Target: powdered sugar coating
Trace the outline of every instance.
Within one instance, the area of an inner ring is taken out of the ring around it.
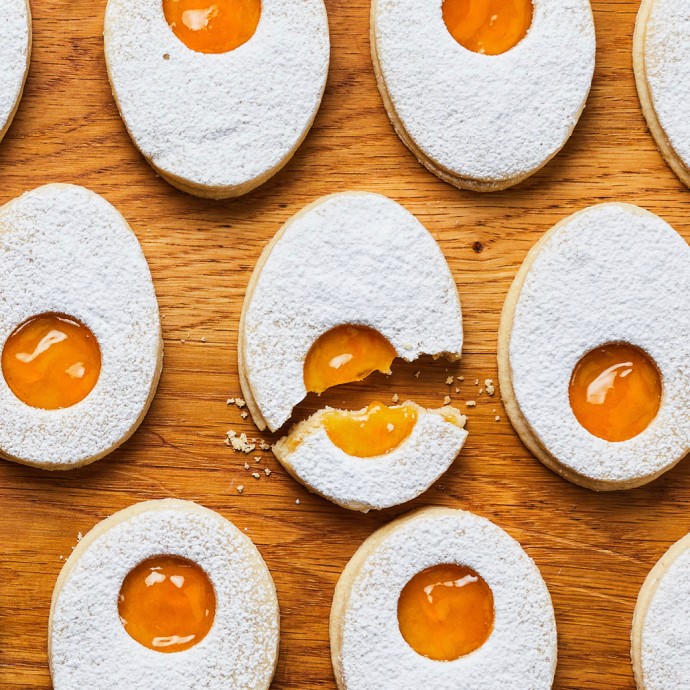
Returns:
[[[690,627],[687,623],[690,619],[690,549],[686,549],[675,560],[662,575],[650,602],[642,626],[640,665],[642,672],[644,690],[676,690],[690,686]]]
[[[17,103],[21,95],[28,70],[30,56],[31,34],[31,18],[27,0],[4,0],[0,5],[0,138],[13,117]]]
[[[242,187],[244,192],[262,182],[286,163],[309,129],[320,104],[327,76],[330,50],[327,18],[323,0],[263,0],[261,16],[255,35],[240,48],[221,54],[206,54],[191,50],[175,36],[164,16],[162,0],[109,0],[105,17],[105,49],[110,78],[122,117],[137,147],[161,172],[196,186],[216,188]]]
[[[377,330],[390,341],[398,356],[410,362],[422,354],[443,355],[459,359],[463,341],[461,309],[457,289],[443,253],[434,238],[412,214],[390,199],[372,193],[350,192],[322,198],[286,223],[253,278],[254,285],[245,300],[240,336],[240,367],[246,379],[243,386],[245,398],[252,401],[271,430],[276,430],[289,419],[292,409],[307,395],[303,378],[304,360],[313,342],[326,331],[343,324],[365,325]],[[250,406],[256,423],[261,421]]]
[[[659,122],[671,146],[686,166],[690,167],[690,17],[685,0],[654,0],[645,28],[644,49],[644,63],[646,79],[653,106]]]
[[[364,458],[351,456],[334,444],[323,426],[324,416],[331,408],[319,411],[293,429],[273,447],[274,454],[292,476],[316,493],[343,507],[364,512],[392,507],[413,499],[428,489],[450,466],[460,451],[468,435],[464,428],[465,418],[451,407],[428,411],[413,403],[403,403],[417,409],[417,420],[409,436],[396,448],[385,455]]]
[[[525,276],[516,304],[509,344],[510,366],[515,397],[522,415],[540,443],[557,462],[586,478],[621,486],[643,484],[671,467],[690,450],[690,247],[664,220],[638,207],[621,204],[603,204],[579,212],[549,231]],[[655,360],[662,378],[663,392],[659,413],[643,433],[625,442],[612,443],[591,435],[578,422],[569,403],[569,382],[576,364],[588,351],[611,342],[628,342],[641,348]]]
[[[2,376],[0,382],[0,452],[9,459],[49,469],[65,469],[98,459],[128,438],[140,422],[151,400],[160,372],[162,345],[158,306],[147,263],[136,237],[123,218],[105,199],[82,187],[50,184],[27,193],[0,209],[0,345],[26,319],[47,312],[63,313],[76,318],[90,328],[99,343],[102,358],[100,377],[90,394],[78,404],[59,410],[44,410],[28,406],[15,397]]]
[[[527,35],[518,45],[501,55],[489,56],[468,51],[452,37],[442,18],[442,0],[374,0],[372,8],[372,36],[383,88],[391,102],[395,117],[421,152],[433,165],[455,176],[483,182],[519,180],[536,171],[561,149],[569,137],[583,109],[592,80],[595,58],[595,32],[589,0],[534,0],[534,19]]]
[[[50,628],[50,663],[54,690],[85,688],[91,690],[164,690],[188,688],[264,690],[268,688],[274,671],[278,648],[279,624],[278,604],[272,579],[256,547],[231,523],[216,513],[186,501],[151,501],[113,516],[96,528],[99,533],[93,540],[87,535],[64,566],[64,580],[59,581],[54,594]],[[128,635],[118,615],[118,596],[124,578],[139,562],[156,555],[177,555],[193,561],[205,571],[215,589],[216,611],[212,629],[198,644],[183,652],[165,654],[146,648]]]
[[[332,649],[340,690],[373,690],[379,688],[453,690],[461,687],[476,690],[498,690],[504,688],[519,688],[523,690],[546,690],[552,686],[557,656],[557,636],[553,608],[548,590],[535,564],[512,537],[490,521],[463,511],[436,508],[422,510],[384,529],[387,533],[362,561],[357,553],[342,576],[351,579],[348,593],[336,592],[336,598],[343,593],[343,608],[332,612],[339,620],[339,648]],[[454,562],[471,568],[485,580],[493,593],[495,614],[494,628],[486,643],[474,652],[451,662],[435,661],[419,655],[409,646],[400,633],[397,615],[398,599],[403,588],[414,575],[431,566]]]

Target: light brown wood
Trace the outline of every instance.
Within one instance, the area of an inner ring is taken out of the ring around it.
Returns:
[[[0,204],[47,181],[83,184],[103,195],[123,213],[139,237],[150,264],[163,315],[166,356],[159,392],[142,427],[124,447],[93,466],[56,475],[0,461],[0,529],[4,539],[0,564],[0,688],[50,688],[46,649],[51,592],[63,561],[78,537],[101,519],[139,500],[169,497],[195,500],[222,513],[251,535],[274,575],[282,608],[282,649],[274,689],[334,688],[328,645],[328,614],[337,576],[362,541],[378,527],[413,506],[444,505],[472,510],[497,522],[520,542],[541,568],[555,602],[560,641],[556,688],[573,690],[634,689],[629,653],[631,620],[638,590],[657,559],[689,530],[690,466],[687,460],[651,485],[627,492],[600,495],[573,485],[549,471],[524,449],[503,413],[499,397],[479,396],[475,379],[496,378],[496,340],[502,302],[524,256],[544,232],[563,217],[590,204],[611,200],[637,203],[661,215],[690,241],[689,193],[664,162],[646,128],[636,94],[631,53],[636,0],[593,0],[598,37],[598,62],[591,96],[581,121],[564,150],[539,173],[514,189],[487,195],[458,191],[427,172],[396,137],[377,92],[369,54],[367,0],[328,1],[333,51],[329,85],[314,128],[292,161],[271,181],[245,198],[223,202],[204,201],[177,191],[155,175],[130,142],[109,90],[100,38],[105,1],[33,0],[34,54],[24,99],[0,150]],[[448,374],[465,375],[460,394],[451,396],[469,416],[469,440],[454,467],[430,491],[407,507],[367,516],[347,512],[305,492],[266,452],[258,466],[274,472],[255,481],[244,469],[245,458],[223,444],[226,429],[257,433],[225,399],[239,394],[236,358],[237,328],[245,286],[262,249],[287,218],[319,196],[347,189],[369,190],[386,194],[405,205],[435,234],[450,262],[463,299],[466,347],[460,366],[426,360],[417,365],[396,365],[391,379],[378,376],[306,401],[300,408],[301,418],[325,402],[361,408],[375,395],[387,400],[395,393],[428,406],[438,406],[450,389],[444,383]],[[463,407],[472,398],[477,408]]]

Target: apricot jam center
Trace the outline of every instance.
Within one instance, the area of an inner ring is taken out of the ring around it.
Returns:
[[[99,345],[91,330],[79,321],[63,314],[47,313],[31,318],[19,325],[8,338],[2,351],[2,373],[9,387],[19,400],[32,407],[52,410],[69,407],[83,400],[95,386],[101,370],[101,357]]]
[[[662,392],[661,376],[653,360],[641,349],[626,343],[613,343],[593,350],[584,356],[577,365],[572,376],[569,389],[570,404],[575,415],[582,426],[593,435],[611,442],[619,442],[628,440],[643,432],[656,416],[660,407]]]
[[[340,411],[338,410],[326,413],[324,420],[324,427],[331,441],[349,455],[357,457],[371,457],[383,455],[398,447],[411,433],[417,421],[417,410],[409,405],[390,407],[376,401],[370,404],[363,413]]]
[[[398,605],[399,628],[404,639],[419,654],[438,661],[451,661],[475,651],[484,644],[492,632],[494,621],[493,595],[487,583],[476,573],[467,567],[453,564],[444,564],[431,567],[419,573],[408,582],[401,592]]]
[[[163,0],[163,8],[166,19],[176,36],[190,49],[202,53],[223,53],[231,51],[246,43],[254,34],[258,25],[261,13],[261,0]]]
[[[464,47],[473,52],[490,55],[498,55],[506,52],[519,43],[526,35],[532,23],[533,15],[533,7],[532,0],[444,0],[442,8],[444,22],[452,36]]]
[[[397,354],[387,339],[373,329],[364,326],[344,325],[331,329],[317,339],[308,352],[304,367],[304,380],[307,391],[321,393],[332,386],[353,381],[360,381],[376,370],[389,375],[391,365]]]
[[[128,574],[124,581],[119,594],[119,615],[125,629],[133,639],[149,649],[167,653],[183,651],[197,644],[208,634],[214,620],[216,604],[214,589],[208,577],[200,567],[191,561],[175,556],[156,556],[142,562]]]

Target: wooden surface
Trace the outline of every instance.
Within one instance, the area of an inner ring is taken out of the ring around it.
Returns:
[[[268,452],[260,465],[274,471],[257,482],[244,469],[245,458],[223,444],[227,429],[256,433],[225,400],[239,393],[236,363],[237,325],[246,282],[263,246],[287,218],[320,195],[352,188],[387,194],[413,211],[438,239],[452,267],[463,300],[466,348],[460,367],[430,361],[398,366],[390,379],[375,375],[362,385],[350,385],[300,406],[301,416],[323,403],[362,406],[375,395],[388,401],[393,394],[437,406],[449,391],[444,382],[449,374],[466,377],[454,401],[478,400],[468,422],[469,441],[451,471],[413,505],[437,504],[466,508],[492,519],[520,541],[542,570],[555,603],[559,632],[559,662],[555,688],[576,690],[634,688],[629,657],[630,622],[638,589],[660,554],[689,530],[690,466],[684,463],[648,487],[620,494],[599,495],[572,485],[548,471],[523,448],[504,415],[499,398],[480,397],[474,379],[496,378],[496,335],[503,298],[527,250],[557,220],[592,203],[615,200],[637,203],[661,215],[690,241],[689,193],[667,168],[646,129],[635,92],[630,52],[637,0],[593,0],[598,36],[597,70],[588,106],[567,147],[547,168],[514,190],[483,196],[453,189],[424,170],[394,135],[375,87],[369,56],[367,0],[327,0],[332,34],[332,63],[327,91],[315,127],[292,162],[275,179],[243,199],[218,203],[199,200],[177,191],[156,177],[131,144],[111,96],[102,51],[103,0],[34,0],[34,55],[26,92],[15,122],[0,147],[0,203],[47,182],[71,182],[88,186],[111,201],[133,225],[150,264],[163,316],[166,360],[158,394],[145,423],[125,447],[97,464],[65,474],[51,474],[0,461],[0,528],[3,538],[0,572],[0,688],[50,688],[46,644],[49,598],[62,561],[82,534],[110,513],[144,499],[172,496],[199,501],[247,529],[273,572],[283,613],[281,651],[274,689],[334,688],[328,648],[328,613],[335,583],[344,565],[365,537],[409,506],[374,515],[351,514],[310,495],[283,472]],[[234,490],[239,483],[247,487],[241,497]]]

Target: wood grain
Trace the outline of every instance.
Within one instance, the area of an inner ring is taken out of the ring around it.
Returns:
[[[670,544],[689,531],[690,465],[683,463],[652,485],[622,494],[598,495],[570,484],[548,471],[523,448],[503,413],[499,397],[479,396],[475,379],[496,378],[496,336],[502,303],[511,281],[531,245],[557,220],[590,204],[608,200],[635,202],[663,216],[689,241],[688,192],[665,165],[647,131],[636,96],[630,57],[636,0],[593,0],[598,37],[597,69],[589,104],[568,146],[544,170],[515,189],[484,196],[455,190],[425,171],[394,135],[375,87],[368,47],[368,1],[327,0],[334,52],[327,91],[313,130],[292,162],[268,184],[241,200],[214,203],[187,196],[158,179],[131,144],[111,96],[102,51],[103,1],[34,0],[34,56],[26,92],[16,120],[0,148],[0,203],[47,181],[80,183],[103,195],[123,213],[137,233],[150,264],[163,316],[166,361],[158,395],[145,422],[127,446],[93,466],[58,476],[0,461],[0,531],[4,534],[0,567],[0,687],[49,689],[46,641],[50,593],[63,561],[78,538],[102,518],[139,500],[171,496],[199,501],[249,530],[275,577],[283,613],[282,647],[275,689],[334,688],[328,645],[328,614],[335,583],[345,563],[368,534],[411,506],[368,516],[347,513],[311,495],[289,478],[266,452],[259,466],[272,468],[273,474],[256,481],[243,469],[245,459],[223,445],[225,430],[256,432],[225,399],[239,394],[236,361],[237,324],[246,283],[262,248],[286,219],[320,195],[347,189],[371,190],[388,195],[413,211],[436,236],[450,262],[463,299],[466,335],[465,357],[459,368],[432,361],[398,366],[390,379],[379,376],[307,401],[300,408],[301,417],[324,402],[359,406],[376,397],[411,397],[421,404],[438,404],[449,391],[444,382],[449,373],[466,377],[454,401],[478,400],[470,414],[468,443],[452,470],[413,505],[435,504],[467,508],[494,520],[519,540],[542,569],[555,602],[560,638],[560,657],[555,688],[573,690],[634,688],[629,655],[630,626],[636,595],[649,569]],[[247,487],[241,497],[234,490],[239,483]]]

